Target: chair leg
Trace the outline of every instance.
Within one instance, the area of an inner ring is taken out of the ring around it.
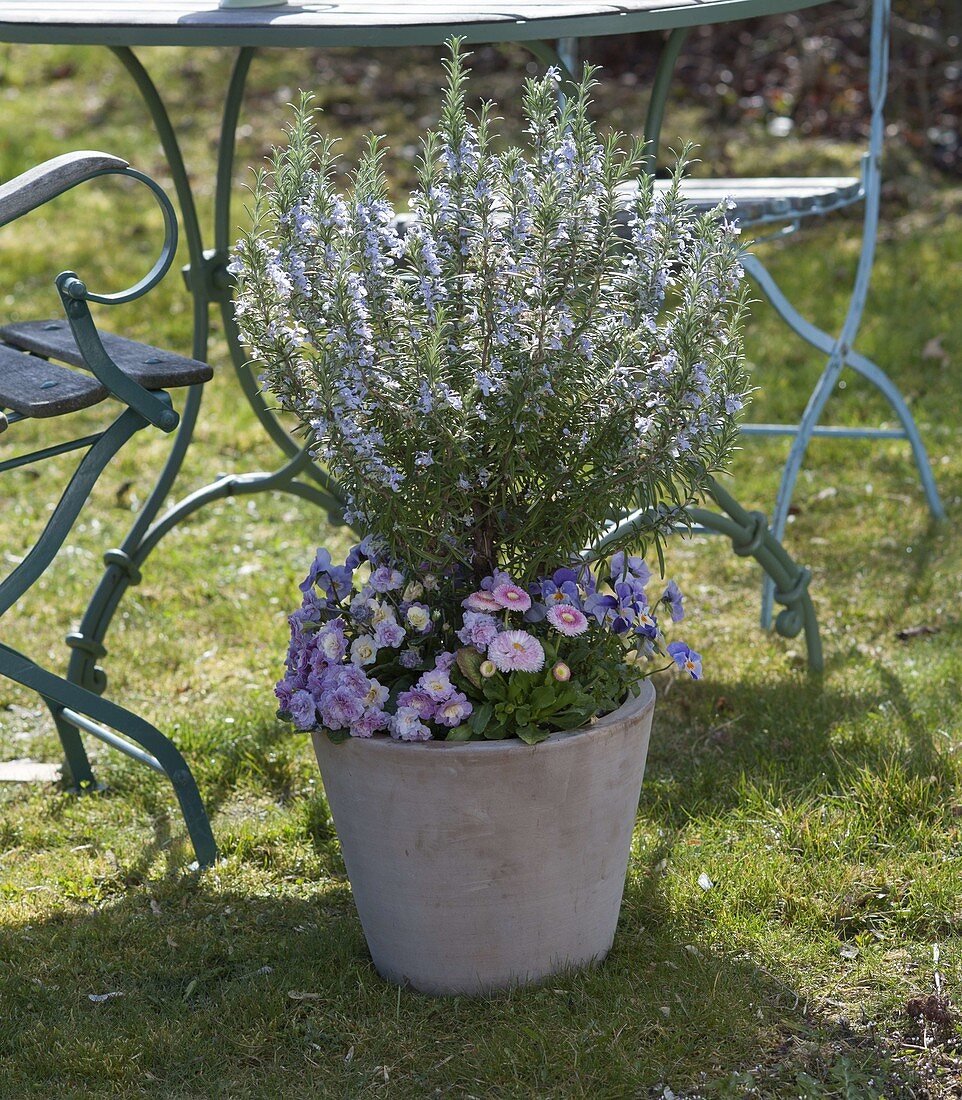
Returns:
[[[74,793],[81,794],[103,789],[102,785],[98,784],[93,773],[88,756],[78,729],[64,720],[61,714],[62,707],[49,697],[44,697],[44,701],[51,713],[58,733],[71,781],[70,788]]]
[[[920,481],[933,517],[940,520],[945,515],[927,453],[913,416],[897,387],[882,370],[851,347],[863,308],[873,249],[863,249],[851,306],[840,336],[836,339],[804,318],[787,299],[770,274],[755,256],[746,256],[744,264],[746,271],[756,282],[789,327],[813,347],[829,356],[828,362],[811,395],[796,432],[784,467],[772,520],[772,531],[779,540],[784,536],[793,492],[808,445],[819,419],[844,367],[849,365],[882,393],[899,419],[911,447]],[[773,582],[767,577],[763,586],[761,622],[765,629],[771,627],[775,592]]]
[[[936,519],[944,518],[945,514],[926,449],[913,415],[898,388],[885,372],[865,356],[850,348],[844,357],[844,362],[879,390],[888,402],[897,417],[910,444],[921,484],[932,516]],[[759,286],[784,322],[799,336],[818,351],[831,356],[835,340],[830,335],[803,317],[787,298],[766,268],[755,256],[746,256],[744,263],[745,269]]]
[[[25,656],[0,642],[0,674],[38,693],[58,716],[58,730],[62,724],[73,728],[77,742],[67,739],[73,747],[79,740],[79,727],[165,775],[172,784],[200,867],[210,867],[217,859],[217,849],[206,812],[193,776],[183,756],[170,740],[146,720],[119,706],[42,668]]]

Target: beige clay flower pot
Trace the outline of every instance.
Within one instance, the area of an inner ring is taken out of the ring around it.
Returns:
[[[542,980],[562,968],[601,961],[612,946],[624,887],[633,828],[645,766],[655,698],[654,688],[645,680],[640,695],[587,729],[556,734],[536,747],[518,741],[397,743],[385,735],[333,744],[324,733],[314,733],[314,745],[364,933],[378,972],[390,982],[431,994],[481,994]]]

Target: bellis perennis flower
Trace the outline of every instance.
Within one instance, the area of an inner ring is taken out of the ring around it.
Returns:
[[[574,607],[564,604],[553,606],[548,610],[546,618],[560,633],[570,637],[579,636],[589,629],[588,619],[581,611]]]
[[[518,671],[536,672],[543,668],[545,661],[545,651],[538,639],[523,630],[509,630],[498,635],[488,647],[488,656],[498,670],[504,672]]]

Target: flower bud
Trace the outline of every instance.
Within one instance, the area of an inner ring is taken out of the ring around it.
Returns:
[[[493,661],[489,660],[485,660],[480,664],[479,669],[480,675],[485,678],[490,678],[496,673],[496,667]]]
[[[552,674],[555,679],[560,682],[565,682],[571,679],[571,671],[569,666],[562,661],[558,661],[552,668]]]
[[[409,603],[419,600],[424,592],[424,586],[418,582],[410,582],[404,590],[402,597],[403,601]]]

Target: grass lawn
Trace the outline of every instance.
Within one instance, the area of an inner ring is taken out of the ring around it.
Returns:
[[[90,749],[108,794],[77,799],[51,785],[0,788],[0,1097],[592,1097],[942,1097],[962,1095],[958,1026],[911,1015],[931,993],[954,997],[962,984],[962,543],[956,535],[962,494],[962,193],[926,176],[896,149],[884,234],[860,347],[894,375],[910,398],[929,448],[950,518],[931,524],[904,444],[816,441],[799,485],[788,546],[810,566],[828,663],[821,681],[806,674],[801,646],[757,629],[759,572],[715,539],[674,544],[669,567],[689,594],[689,641],[704,654],[705,680],[662,684],[618,939],[604,967],[491,1001],[435,1000],[384,986],[370,964],[308,743],[276,722],[271,688],[282,661],[287,613],[313,547],[347,542],[300,501],[265,497],[219,502],[169,537],[123,605],[108,638],[109,691],[174,736],[195,770],[225,859],[212,873],[194,875],[170,789],[156,775],[93,743]],[[105,147],[164,177],[159,152],[118,64],[94,50],[0,47],[0,179],[69,147]],[[271,54],[256,67],[242,132],[238,180],[275,137],[297,87],[315,85],[349,152],[366,126],[397,135],[399,183],[409,179],[415,129],[431,117],[438,77],[434,53]],[[0,301],[5,319],[56,314],[55,273],[72,266],[94,287],[119,286],[148,260],[157,224],[148,201],[104,187],[66,198],[3,232]],[[147,432],[110,469],[53,571],[3,620],[4,639],[62,668],[67,633],[101,572],[100,554],[120,540],[170,442]],[[790,295],[824,327],[838,326],[855,265],[857,223],[842,217],[765,252]],[[275,458],[232,383],[218,331],[211,361],[224,366],[206,394],[202,424],[179,486],[186,493],[222,470],[270,468]],[[226,55],[143,50],[173,103],[205,215]],[[723,156],[728,171],[852,170],[855,149],[701,128],[696,108],[677,107],[666,130],[702,136],[706,160]],[[753,419],[797,417],[820,363],[758,306],[747,343],[759,388]],[[43,523],[70,461],[5,477],[0,552],[11,566]],[[188,352],[191,310],[177,277],[146,301],[115,311],[110,326]],[[0,681],[0,758],[57,759],[59,747],[38,701]],[[748,507],[770,508],[786,442],[751,440],[737,461],[733,489]],[[870,425],[891,420],[880,400],[849,376],[830,406],[837,418]],[[600,97],[607,116],[629,126],[638,116],[634,88],[613,84]],[[58,426],[20,425],[1,439],[0,455],[53,435]],[[484,54],[484,89],[506,101],[514,77]]]

